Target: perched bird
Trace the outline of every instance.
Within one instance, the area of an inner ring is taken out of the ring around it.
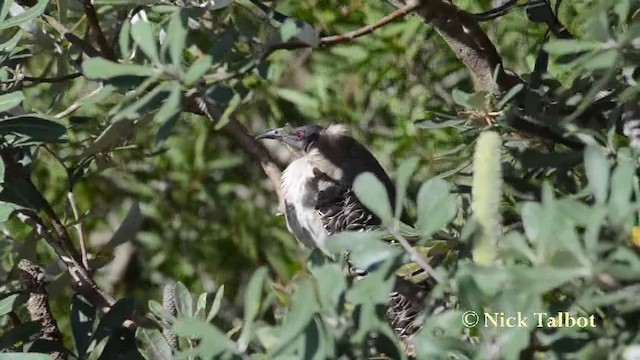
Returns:
[[[288,228],[296,238],[309,248],[322,248],[329,235],[348,230],[367,230],[380,224],[380,219],[360,203],[353,190],[353,182],[357,176],[365,172],[371,172],[385,185],[391,205],[395,203],[395,189],[391,180],[374,156],[361,144],[352,137],[343,125],[331,125],[326,128],[316,125],[307,125],[294,128],[288,127],[270,130],[256,137],[256,139],[276,139],[287,145],[297,158],[282,172],[281,187],[284,200],[284,211]],[[425,296],[425,289],[399,277],[390,298],[387,315],[392,326],[400,337],[409,337],[419,328],[415,321]]]

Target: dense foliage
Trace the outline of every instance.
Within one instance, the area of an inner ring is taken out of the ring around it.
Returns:
[[[156,2],[15,0],[0,2],[0,219],[3,229],[0,239],[0,358],[40,359],[43,352],[59,357],[103,359],[237,358],[320,359],[383,357],[429,359],[640,358],[640,269],[640,185],[637,174],[640,118],[638,68],[640,49],[640,3],[635,0],[567,2],[539,0],[496,2],[463,0],[452,2],[465,12],[449,21],[481,20],[480,35],[491,39],[507,72],[519,76],[507,86],[483,83],[452,41],[456,36],[433,28],[440,0],[424,1],[425,11],[402,16],[359,38],[328,41],[326,36],[346,33],[376,22],[396,9],[386,1],[283,1],[268,3],[250,0]],[[363,174],[355,183],[355,193],[384,223],[379,231],[337,234],[329,242],[327,253],[303,249],[287,231],[272,182],[265,175],[266,163],[285,165],[292,156],[276,144],[255,142],[250,134],[288,123],[345,124],[395,178],[398,197],[395,213],[375,178]],[[430,284],[422,329],[411,340],[399,341],[383,315],[395,273]],[[564,312],[590,321],[579,326],[555,327],[549,317]],[[342,254],[348,251],[354,265],[370,272],[359,282],[346,274]],[[524,326],[500,325],[501,318],[527,316]],[[45,272],[30,276],[23,258],[41,266]]]

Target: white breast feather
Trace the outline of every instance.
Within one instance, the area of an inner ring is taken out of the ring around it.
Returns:
[[[309,247],[322,247],[328,235],[324,228],[318,212],[314,207],[303,206],[306,193],[305,184],[314,176],[312,167],[307,160],[303,157],[292,162],[285,170],[282,175],[281,182],[281,186],[285,202],[285,206],[294,206],[296,219],[289,219],[289,214],[285,212],[287,219],[287,225],[290,231],[304,244]]]

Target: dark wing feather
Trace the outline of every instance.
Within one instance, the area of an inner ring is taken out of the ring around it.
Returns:
[[[363,206],[357,198],[351,187],[344,189],[335,184],[324,191],[319,192],[316,208],[319,212],[325,228],[329,234],[334,234],[343,231],[349,231],[366,230],[371,228],[380,224],[380,219]]]

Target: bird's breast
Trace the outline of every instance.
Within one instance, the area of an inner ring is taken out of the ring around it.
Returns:
[[[313,167],[308,160],[303,157],[292,162],[285,170],[282,176],[281,186],[285,204],[285,214],[289,230],[295,235],[297,239],[309,248],[322,247],[328,235],[327,231],[324,229],[322,221],[316,208],[317,198],[317,191],[313,185],[316,181]]]

